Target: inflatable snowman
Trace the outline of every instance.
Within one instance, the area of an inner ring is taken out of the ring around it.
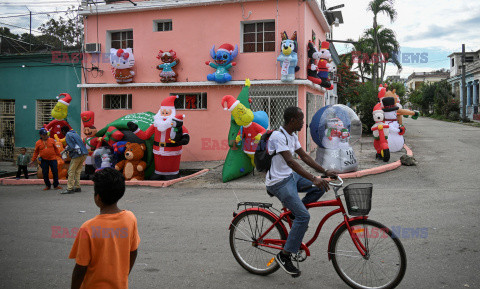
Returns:
[[[337,104],[323,107],[315,114],[310,125],[310,132],[313,140],[318,146],[316,158],[316,162],[326,169],[341,173],[356,171],[358,166],[354,151],[351,145],[360,139],[362,126],[358,117],[352,109],[344,105]]]

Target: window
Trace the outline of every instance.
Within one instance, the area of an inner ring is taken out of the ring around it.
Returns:
[[[51,114],[51,112],[57,103],[58,102],[55,98],[55,100],[37,100],[36,103],[36,129],[38,130],[43,127],[44,124],[48,124],[51,120],[52,119]]]
[[[158,32],[165,31],[172,31],[173,29],[172,24],[172,20],[170,19],[168,20],[155,20],[153,21],[154,25],[154,31]]]
[[[111,48],[119,49],[132,48],[133,50],[133,32],[134,31],[130,30],[129,31],[111,32],[110,31],[111,41]]]
[[[205,92],[201,93],[190,93],[184,94],[170,93],[170,95],[177,95],[180,97],[176,99],[174,104],[176,109],[185,109],[192,110],[207,109],[207,94],[208,93]]]
[[[103,109],[107,110],[114,109],[132,109],[132,94],[106,94],[104,95],[103,96]]]
[[[252,111],[257,111],[261,110],[266,112],[269,117],[269,129],[278,129],[284,122],[283,118],[284,110],[288,107],[293,106],[297,106],[297,99],[298,93],[297,86],[251,86],[249,92],[252,100],[251,107]]]
[[[451,67],[454,67],[454,58],[452,58],[451,61]]]
[[[249,22],[243,23],[243,52],[258,52],[275,51],[275,21],[263,21],[261,22]]]

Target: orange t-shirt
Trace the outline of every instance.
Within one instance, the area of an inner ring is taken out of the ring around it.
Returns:
[[[77,264],[83,266],[88,266],[84,280],[81,287],[90,289],[99,288],[103,289],[116,288],[128,288],[128,278],[130,266],[130,252],[137,250],[140,240],[138,233],[136,218],[132,212],[124,209],[122,212],[111,214],[102,214],[85,222],[81,227],[76,237],[70,253],[69,258],[76,259]]]
[[[46,160],[56,160],[56,156],[61,154],[59,153],[57,146],[56,148],[55,142],[52,138],[48,138],[45,142],[41,139],[36,142],[34,154],[32,158],[32,161],[36,160],[38,155],[39,156]]]

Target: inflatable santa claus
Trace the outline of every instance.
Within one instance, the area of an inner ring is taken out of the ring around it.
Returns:
[[[94,111],[85,111],[81,113],[81,119],[84,126],[83,132],[85,136],[83,141],[88,151],[88,155],[85,161],[85,173],[81,174],[81,179],[86,180],[92,179],[95,172],[94,164],[92,156],[94,151],[100,144],[99,138],[95,136],[97,130],[94,124]]]
[[[154,123],[145,131],[140,130],[135,122],[128,122],[128,128],[137,136],[143,140],[147,140],[154,134],[153,150],[154,156],[155,172],[150,179],[163,180],[173,179],[179,177],[179,169],[182,150],[182,146],[188,144],[190,139],[187,129],[182,125],[181,129],[173,126],[180,121],[180,117],[176,115],[176,111],[174,105],[174,101],[179,96],[169,96],[161,102],[161,106],[158,112],[154,117]],[[176,134],[182,134],[178,137]]]

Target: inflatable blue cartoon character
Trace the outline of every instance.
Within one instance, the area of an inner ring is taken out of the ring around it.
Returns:
[[[224,83],[232,80],[232,76],[228,72],[231,67],[237,65],[233,60],[238,54],[238,46],[232,47],[234,46],[230,44],[226,43],[219,47],[216,53],[214,45],[210,51],[210,54],[214,61],[214,63],[206,60],[205,64],[210,66],[216,69],[216,73],[208,74],[206,78],[210,81],[214,81],[218,83]]]
[[[281,81],[288,82],[292,82],[295,78],[295,72],[299,70],[299,68],[297,65],[298,61],[297,52],[298,43],[297,45],[297,32],[295,31],[292,37],[289,40],[287,34],[285,31],[281,34],[282,39],[281,46],[281,54],[277,57],[277,61],[281,62]]]

